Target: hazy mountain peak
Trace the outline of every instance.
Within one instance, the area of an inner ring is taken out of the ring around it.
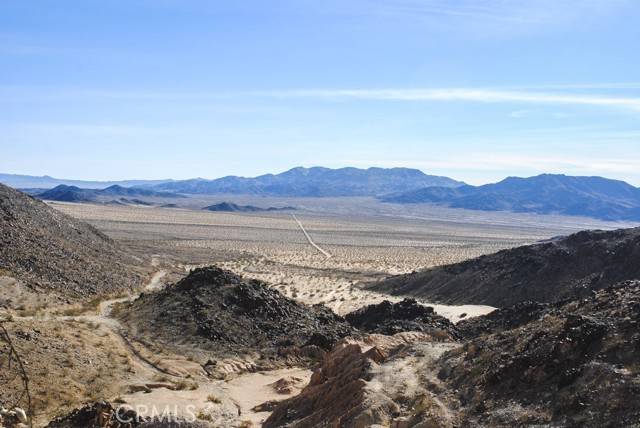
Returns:
[[[182,193],[209,194],[254,194],[278,196],[303,197],[334,196],[376,196],[398,191],[432,186],[453,187],[465,184],[446,177],[428,175],[418,170],[405,168],[373,168],[364,169],[349,167],[334,169],[319,166],[307,167],[299,166],[278,174],[266,174],[251,178],[231,176],[200,182],[189,180],[178,181],[156,185],[152,188]]]
[[[569,176],[562,174],[542,174],[532,177],[508,177],[499,182],[480,186],[463,186],[455,188],[424,188],[385,196],[381,199],[386,202],[407,203],[434,203],[456,208],[489,211],[505,211],[587,216],[605,220],[621,220],[640,221],[640,190],[625,182],[601,177]]]

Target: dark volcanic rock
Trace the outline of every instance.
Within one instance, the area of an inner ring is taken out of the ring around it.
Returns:
[[[399,295],[409,295],[423,297],[431,301],[452,304],[483,304],[502,307],[523,301],[552,302],[557,300],[587,297],[594,290],[602,289],[621,281],[640,278],[640,227],[610,231],[585,231],[547,242],[511,249],[450,265],[429,269],[421,272],[393,277],[372,287],[377,290]]]
[[[528,301],[525,301],[506,308],[498,309],[486,315],[463,320],[456,324],[458,331],[462,337],[469,338],[474,338],[484,334],[497,333],[502,331],[516,328],[539,319],[553,311],[552,305]]]
[[[291,347],[301,348],[312,345],[328,350],[341,338],[355,333],[354,329],[340,317],[322,305],[307,306],[289,299],[260,281],[244,279],[230,272],[214,267],[198,268],[176,284],[156,293],[142,296],[128,306],[121,315],[122,320],[137,331],[169,343],[175,342],[177,338],[188,341],[200,349],[207,349],[220,356],[234,355],[255,352],[265,355],[272,355]]]
[[[28,286],[37,289],[46,289],[58,294],[70,297],[80,297],[121,291],[135,287],[142,283],[142,278],[135,266],[141,262],[125,251],[114,241],[93,227],[64,214],[25,194],[0,184],[0,272],[18,278]]]
[[[640,416],[640,281],[630,281],[593,293],[589,298],[548,305],[525,304],[485,316],[489,332],[442,356],[440,378],[458,392],[468,426],[517,426],[538,424],[547,426],[600,427],[638,426]]]
[[[345,319],[354,327],[366,332],[390,335],[407,331],[414,331],[444,334],[450,338],[457,338],[459,335],[454,324],[444,317],[437,315],[431,307],[421,305],[414,299],[406,299],[394,304],[386,300],[378,304],[372,304],[345,315]]]

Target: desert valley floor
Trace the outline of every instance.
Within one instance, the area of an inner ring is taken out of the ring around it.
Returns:
[[[260,214],[211,212],[183,209],[127,206],[112,206],[50,202],[51,206],[74,217],[88,222],[107,234],[144,254],[154,254],[186,272],[195,266],[214,264],[249,278],[264,280],[286,295],[308,304],[323,303],[342,314],[389,297],[365,291],[357,286],[394,275],[455,262],[589,228],[610,228],[616,225],[588,219],[479,212],[427,207],[402,217],[393,212],[373,210],[371,206],[365,205],[366,215],[357,215],[357,207],[362,201],[343,198],[326,200],[323,205],[315,200],[308,200],[323,206],[324,211],[345,212],[341,214],[329,214],[312,205],[309,211],[296,212],[294,218],[291,213]],[[437,307],[439,314],[455,319],[456,314],[472,311],[483,313],[491,308]],[[312,240],[325,254],[309,243],[296,218]]]
[[[411,208],[401,216],[391,210],[356,201],[328,199],[295,211],[257,214],[210,212],[192,209],[49,202],[49,206],[94,226],[130,250],[149,265],[148,280],[143,293],[150,294],[178,281],[196,267],[215,265],[246,278],[265,281],[286,296],[306,304],[323,303],[341,316],[369,304],[400,298],[365,290],[365,286],[390,276],[455,262],[589,228],[613,228],[621,225],[577,218],[496,213],[482,213],[427,207]],[[265,403],[294,396],[307,384],[311,375],[309,368],[292,365],[262,369],[257,360],[245,356],[231,357],[217,362],[216,376],[203,376],[207,354],[192,350],[176,336],[175,346],[159,346],[143,334],[123,334],[117,303],[132,300],[138,295],[120,296],[100,303],[93,309],[71,306],[62,312],[59,305],[37,304],[37,298],[26,293],[18,301],[24,309],[17,312],[14,334],[21,339],[21,350],[27,354],[30,369],[42,375],[34,379],[33,390],[42,392],[35,402],[39,415],[36,421],[41,424],[58,414],[64,414],[84,401],[110,397],[116,403],[150,407],[160,405],[174,406],[177,414],[183,415],[187,406],[194,405],[199,417],[222,426],[248,426],[262,423],[271,411]],[[454,322],[491,312],[494,308],[482,305],[447,306],[433,305],[437,313]],[[442,342],[422,350],[433,359],[454,346]],[[400,335],[377,344],[382,349],[412,338]],[[7,294],[20,289],[4,276],[0,286]],[[29,348],[33,331],[46,348]],[[399,365],[393,369],[402,374],[407,368]],[[402,378],[409,381],[412,375],[410,369]],[[126,319],[135,326],[136,319]]]

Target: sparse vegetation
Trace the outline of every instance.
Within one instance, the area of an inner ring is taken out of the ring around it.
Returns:
[[[213,422],[213,416],[211,415],[212,414],[204,411],[205,410],[201,410],[196,414],[197,419],[204,421],[208,421]]]
[[[218,396],[210,395],[207,397],[207,401],[218,404],[222,403],[222,401]]]

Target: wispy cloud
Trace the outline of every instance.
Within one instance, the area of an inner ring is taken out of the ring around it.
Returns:
[[[333,99],[371,100],[388,101],[463,101],[485,103],[516,103],[539,104],[580,105],[626,108],[640,111],[640,98],[635,97],[579,94],[527,91],[518,91],[491,89],[457,88],[441,88],[437,89],[375,89],[299,90],[264,92],[257,95],[285,98],[293,97],[306,98]]]
[[[516,110],[511,112],[510,111],[509,115],[511,118],[518,119],[526,117],[530,115],[534,111],[530,110]]]
[[[560,84],[550,84],[532,85],[513,87],[509,89],[517,90],[543,90],[547,89],[570,90],[611,90],[640,89],[640,82],[605,82],[601,83],[582,83]]]
[[[600,21],[608,16],[620,15],[632,1],[628,0],[574,0],[570,2],[553,0],[519,1],[471,0],[460,0],[456,1],[444,0],[354,0],[340,3],[350,5],[341,7],[354,13],[381,16],[387,19],[398,19],[408,22],[415,21],[428,24],[430,30],[457,28],[461,32],[470,33],[480,37],[492,34],[512,34],[555,27],[563,29],[572,24],[583,25],[587,23]]]
[[[157,90],[158,91],[88,89],[0,86],[0,94],[5,100],[46,99],[92,98],[135,101],[200,102],[257,98],[290,99],[309,99],[333,101],[381,101],[404,102],[462,102],[485,103],[506,103],[516,105],[576,105],[621,108],[640,112],[640,96],[624,95],[594,94],[590,92],[579,92],[567,90],[547,91],[493,87],[475,88],[443,88],[363,89],[292,89],[261,91],[249,91],[189,92]],[[515,118],[531,111],[527,108],[514,109]],[[613,88],[610,83],[602,88]]]

